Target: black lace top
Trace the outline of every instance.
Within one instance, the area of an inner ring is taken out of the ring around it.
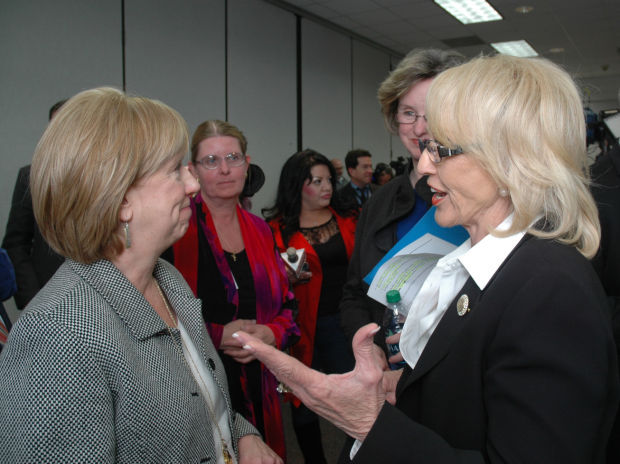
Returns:
[[[345,245],[339,230],[337,220],[333,215],[330,220],[323,224],[315,227],[307,228],[300,228],[300,231],[316,252],[320,260],[323,276],[318,309],[318,316],[333,314],[338,312],[338,307],[342,294],[342,290],[346,280],[348,261]]]

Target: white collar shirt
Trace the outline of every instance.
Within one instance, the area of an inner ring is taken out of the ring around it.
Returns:
[[[429,339],[449,306],[470,276],[481,290],[485,288],[492,277],[526,232],[519,232],[507,237],[497,237],[489,234],[472,247],[470,238],[452,252],[440,259],[425,281],[413,302],[404,325],[400,340],[400,348],[404,358],[411,368],[415,367]],[[505,230],[509,228],[514,216],[510,215],[498,226],[498,230]]]

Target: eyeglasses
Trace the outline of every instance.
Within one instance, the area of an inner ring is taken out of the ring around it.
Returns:
[[[438,143],[437,141],[429,139],[427,140],[422,140],[418,139],[419,147],[421,152],[427,151],[431,159],[435,164],[441,162],[442,158],[463,154],[464,152],[462,148],[458,146],[454,148],[449,148]]]
[[[409,110],[401,110],[399,109],[396,114],[396,122],[400,124],[415,124],[419,118],[423,118],[426,123],[427,121],[426,115],[417,114],[413,111]]]
[[[242,153],[234,152],[226,154],[223,158],[217,155],[208,154],[200,160],[194,163],[199,165],[206,169],[211,170],[218,168],[221,164],[224,159],[228,167],[238,167],[243,165],[246,160],[246,156]]]

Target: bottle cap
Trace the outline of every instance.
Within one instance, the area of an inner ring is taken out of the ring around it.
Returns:
[[[401,300],[401,296],[400,295],[399,290],[391,290],[386,293],[386,299],[388,303],[396,303],[400,301]]]
[[[293,247],[289,247],[286,251],[288,258],[289,262],[294,263],[296,262],[298,258],[296,249]]]

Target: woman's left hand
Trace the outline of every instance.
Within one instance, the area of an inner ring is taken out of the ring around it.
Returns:
[[[353,339],[353,349],[356,361],[355,369],[349,373],[327,375],[309,368],[296,359],[280,351],[241,331],[236,332],[233,337],[237,338],[245,349],[253,353],[257,359],[264,363],[279,380],[285,383],[306,406],[329,421],[352,437],[363,441],[376,419],[386,399],[386,393],[383,386],[383,372],[380,361],[373,346],[373,336],[380,328],[374,323],[365,326],[358,330]]]
[[[270,448],[266,445],[260,437],[256,435],[249,434],[240,438],[238,443],[239,455],[239,464],[283,464],[283,460]]]

